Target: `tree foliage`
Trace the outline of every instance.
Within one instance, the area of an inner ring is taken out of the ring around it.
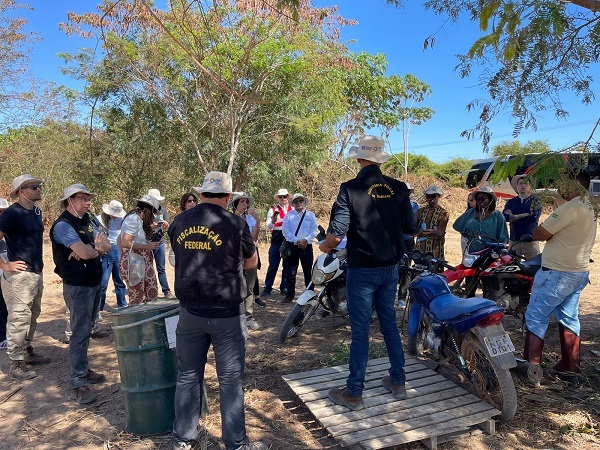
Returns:
[[[535,153],[546,153],[552,150],[547,142],[547,141],[538,140],[532,141],[522,144],[516,140],[514,141],[503,141],[493,147],[492,151],[492,155],[502,157],[512,155],[521,155]]]
[[[424,6],[439,14],[448,14],[454,21],[464,14],[477,23],[484,34],[473,43],[467,53],[459,56],[458,71],[462,77],[470,77],[477,67],[483,68],[478,73],[479,84],[487,91],[489,98],[474,100],[467,105],[467,109],[479,109],[479,123],[473,129],[464,131],[462,136],[471,137],[479,133],[486,149],[491,138],[490,121],[500,113],[508,112],[515,120],[514,134],[515,138],[524,128],[536,129],[536,115],[549,109],[559,119],[569,116],[561,97],[563,92],[572,92],[585,104],[590,104],[596,98],[592,88],[593,79],[590,68],[600,61],[600,4],[593,0],[566,1],[556,0],[485,0],[428,0]],[[398,0],[388,0],[388,3],[401,4]]]

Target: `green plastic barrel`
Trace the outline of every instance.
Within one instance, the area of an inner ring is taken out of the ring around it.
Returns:
[[[158,300],[153,302],[126,307],[115,310],[112,315],[119,369],[129,432],[140,435],[154,435],[172,431],[174,416],[174,399],[177,374],[177,358],[175,349],[170,349],[168,343],[165,322],[166,317],[178,315],[179,302],[170,300]]]

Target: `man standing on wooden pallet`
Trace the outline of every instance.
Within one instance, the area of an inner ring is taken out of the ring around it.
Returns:
[[[347,297],[348,311],[351,324],[351,338],[349,368],[350,374],[344,388],[329,390],[329,398],[335,403],[356,410],[364,408],[362,395],[368,358],[369,332],[373,306],[375,307],[386,346],[391,366],[389,374],[382,379],[383,386],[397,399],[406,398],[403,348],[397,325],[394,304],[398,281],[398,263],[405,250],[402,234],[414,234],[418,231],[411,208],[407,186],[402,182],[383,175],[379,167],[391,156],[384,152],[384,140],[378,137],[365,136],[356,147],[350,148],[349,157],[357,159],[361,169],[355,178],[341,185],[337,200],[333,205],[327,238],[320,246],[321,251],[327,253],[337,246],[347,234]]]

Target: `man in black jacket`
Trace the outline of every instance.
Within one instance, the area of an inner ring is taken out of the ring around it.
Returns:
[[[382,378],[383,387],[390,391],[396,399],[406,398],[405,384],[404,359],[401,340],[397,326],[394,304],[398,281],[398,263],[405,250],[403,234],[415,234],[417,230],[406,184],[381,174],[380,165],[391,156],[384,152],[384,141],[379,137],[365,136],[360,142],[358,147],[351,147],[349,158],[356,158],[361,168],[356,178],[342,184],[336,201],[333,205],[327,238],[320,246],[321,251],[327,253],[341,242],[342,238],[347,234],[347,297],[348,311],[351,324],[351,339],[349,366],[350,373],[345,388],[329,390],[329,398],[335,403],[356,410],[364,407],[362,395],[368,357],[369,331],[373,305],[375,307],[391,365],[389,375]]]
[[[174,449],[194,448],[198,437],[198,423],[201,407],[201,388],[209,347],[213,346],[220,389],[220,404],[222,423],[222,437],[227,450],[268,449],[269,445],[263,441],[250,443],[246,434],[244,408],[243,378],[245,362],[246,340],[248,335],[244,303],[247,291],[243,270],[256,267],[258,259],[254,242],[244,218],[226,211],[232,191],[232,181],[230,176],[221,172],[208,172],[201,187],[195,188],[202,200],[199,205],[176,216],[167,231],[175,256],[175,292],[181,306],[176,333],[176,341],[178,361],[178,374],[175,397],[175,419],[173,427]]]
[[[88,212],[95,194],[89,192],[83,184],[74,184],[67,187],[59,203],[65,210],[54,223],[50,231],[55,271],[63,279],[63,295],[66,305],[69,310],[72,335],[69,340],[69,354],[71,369],[71,385],[75,394],[75,400],[79,403],[86,404],[96,401],[97,397],[90,389],[88,384],[96,384],[105,381],[105,376],[90,369],[87,354],[92,328],[99,309],[101,294],[102,266],[100,256],[110,251],[112,247],[105,234],[100,231],[97,220]]]

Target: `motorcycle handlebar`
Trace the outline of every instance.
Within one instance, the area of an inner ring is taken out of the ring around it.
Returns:
[[[457,270],[457,268],[447,263],[445,260],[441,259],[431,259],[429,263],[430,263],[430,271],[432,272],[435,270],[432,270],[436,264],[444,267],[450,270],[455,271]]]

